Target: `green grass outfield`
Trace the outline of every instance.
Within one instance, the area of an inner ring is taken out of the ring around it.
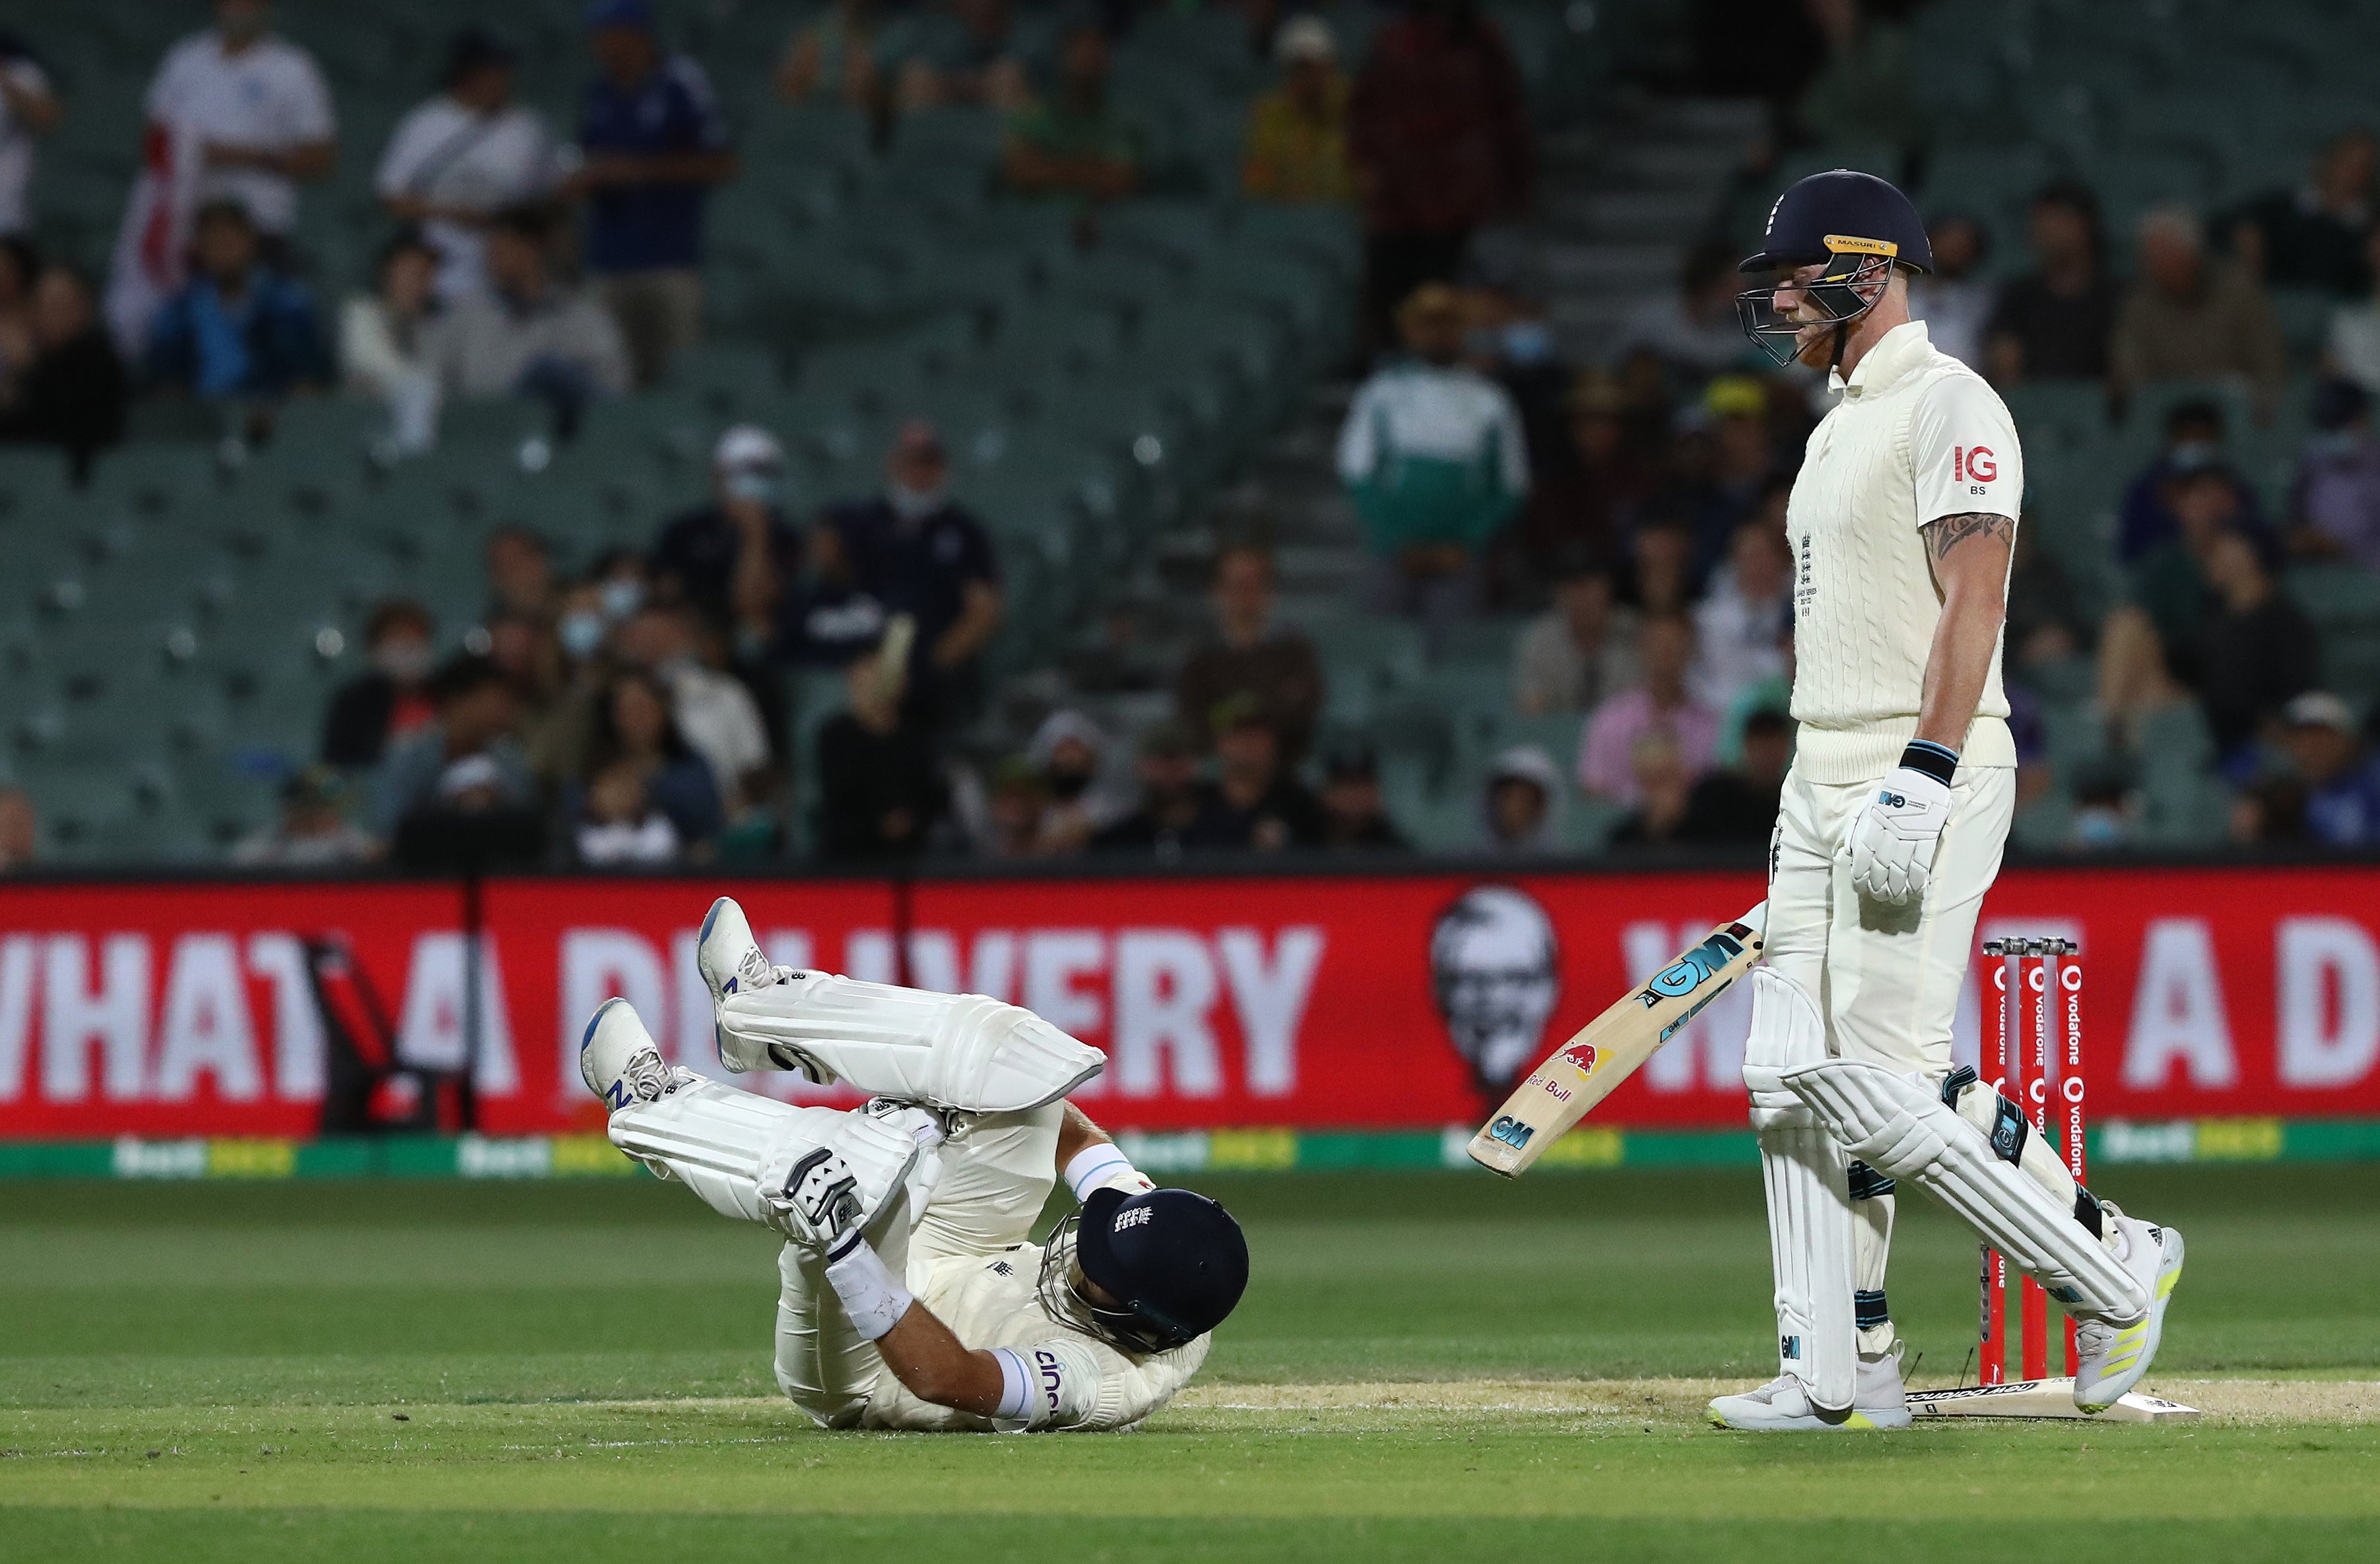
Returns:
[[[1504,1186],[1484,1177],[1420,1172],[1202,1179],[1248,1226],[1256,1279],[1190,1398],[1130,1437],[822,1435],[773,1393],[767,1359],[774,1283],[768,1235],[722,1220],[661,1183],[0,1183],[0,1559],[343,1559],[881,1558],[1347,1559],[1961,1558],[2022,1549],[2073,1557],[2303,1560],[2380,1552],[2380,1166],[2120,1169],[2107,1193],[2185,1230],[2192,1255],[2153,1387],[2231,1412],[2186,1427],[1987,1425],[1791,1440],[1726,1434],[1699,1423],[1707,1380],[1759,1380],[1771,1372],[1766,1246],[1755,1172],[1736,1170],[1551,1174]],[[1973,1244],[1921,1199],[1904,1199],[1891,1296],[1924,1381],[1956,1378],[1974,1334]]]

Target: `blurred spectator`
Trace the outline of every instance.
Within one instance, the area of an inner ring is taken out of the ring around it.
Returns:
[[[504,610],[491,616],[485,626],[487,655],[507,679],[515,697],[518,716],[516,731],[536,774],[539,757],[551,753],[558,743],[556,730],[570,723],[563,655],[549,619]]]
[[[1553,605],[1529,624],[1514,643],[1514,705],[1524,716],[1588,711],[1611,694],[1636,684],[1640,676],[1634,656],[1635,617],[1632,610],[1616,606],[1611,575],[1591,552],[1574,549],[1564,555],[1554,571]]]
[[[904,110],[955,104],[982,104],[1004,113],[1022,108],[1030,99],[1030,85],[1025,56],[1017,40],[1014,8],[1009,0],[951,0],[940,11],[923,18],[914,50],[900,65],[896,94]]]
[[[2206,575],[2217,599],[2203,630],[2199,687],[2219,754],[2229,754],[2254,737],[2261,723],[2299,695],[2315,687],[2319,678],[2320,645],[2313,624],[2277,587],[2252,540],[2234,530],[2218,539],[2205,558]]]
[[[2095,627],[2056,555],[2042,546],[2037,527],[2029,515],[2018,527],[2007,597],[2008,604],[2004,642],[2014,669],[2030,669],[2087,652],[2095,641]]]
[[[830,9],[795,31],[775,70],[775,86],[781,98],[798,105],[821,95],[855,108],[880,110],[887,106],[886,72],[882,66],[885,29],[879,0],[836,0]]]
[[[591,866],[657,866],[675,862],[681,855],[680,838],[669,815],[650,800],[638,762],[624,757],[600,770],[589,780],[574,825],[573,844],[579,862]]]
[[[766,645],[783,592],[800,566],[802,541],[784,513],[784,455],[778,440],[759,426],[741,423],[725,430],[713,448],[711,465],[712,502],[680,515],[666,525],[654,547],[650,565],[652,583],[662,601],[683,602],[747,646]]]
[[[677,731],[711,770],[717,795],[731,820],[759,797],[772,754],[768,729],[753,696],[739,678],[705,660],[697,624],[684,608],[650,602],[619,626],[614,638],[619,659],[630,668],[649,672],[668,697]],[[681,833],[691,842],[710,833],[687,833],[681,823]]]
[[[471,399],[533,395],[554,406],[564,433],[574,432],[578,410],[595,396],[625,393],[630,382],[628,353],[620,326],[586,291],[561,283],[552,272],[552,220],[540,210],[514,207],[493,217],[486,233],[483,262],[490,287],[456,299],[434,321],[423,335],[422,357],[447,396]]]
[[[654,673],[631,669],[615,675],[605,698],[598,704],[585,780],[589,794],[598,780],[623,766],[640,785],[641,796],[669,818],[680,848],[700,855],[726,823],[722,794],[712,768],[696,750],[681,724],[670,685]],[[628,823],[642,824],[638,813]]]
[[[20,871],[34,865],[39,855],[39,835],[38,814],[30,795],[21,786],[0,785],[0,875]]]
[[[2322,357],[2324,368],[2330,373],[2354,382],[2368,394],[2380,393],[2380,225],[2376,225],[2364,241],[2363,258],[2368,273],[2375,278],[2374,285],[2355,301],[2336,306],[2330,313]]]
[[[434,443],[441,388],[424,351],[428,327],[436,307],[432,292],[439,254],[417,228],[401,229],[382,248],[375,268],[375,290],[350,296],[341,309],[339,365],[348,391],[385,402],[391,409],[393,436],[400,451],[418,452]]]
[[[583,772],[597,704],[610,674],[606,647],[614,623],[606,612],[602,582],[591,576],[570,585],[561,595],[551,648],[558,661],[558,675],[547,714],[524,735],[528,764],[540,787],[552,796]]]
[[[1792,561],[1783,534],[1762,519],[1740,525],[1731,539],[1726,564],[1716,573],[1705,599],[1694,610],[1698,655],[1691,678],[1698,700],[1712,710],[1726,711],[1744,687],[1781,671],[1780,642],[1791,630]]]
[[[2347,704],[2334,694],[2310,690],[2289,702],[2282,715],[2281,745],[2303,790],[2302,810],[2305,831],[2314,840],[2334,846],[2364,846],[2380,841],[2380,765],[2368,753]]]
[[[2066,843],[2070,850],[2085,853],[2117,851],[2131,845],[2138,827],[2139,801],[2119,769],[2105,766],[2085,775],[2077,787],[2075,807]]]
[[[1435,284],[1417,289],[1398,309],[1399,325],[1413,358],[1377,370],[1357,391],[1339,437],[1338,464],[1379,566],[1379,593],[1390,610],[1420,617],[1434,657],[1452,621],[1470,610],[1477,597],[1479,553],[1514,512],[1528,489],[1527,456],[1515,408],[1505,391],[1462,364],[1464,320],[1454,291]]]
[[[367,862],[378,855],[380,844],[346,818],[345,811],[349,789],[346,778],[332,766],[316,765],[293,773],[280,787],[280,819],[237,843],[230,851],[230,862],[244,867],[287,868],[320,868]]]
[[[903,691],[913,624],[899,618],[877,654],[854,660],[846,670],[850,706],[820,728],[816,743],[820,802],[814,825],[818,856],[828,862],[856,862],[913,855],[922,851],[948,806],[948,787],[936,763],[931,737],[903,719]]]
[[[1689,814],[1695,777],[1675,735],[1664,730],[1651,729],[1639,733],[1627,752],[1634,809],[1612,829],[1607,840],[1609,847],[1622,848],[1669,844],[1679,841]]]
[[[1323,817],[1320,845],[1332,849],[1408,851],[1411,844],[1388,814],[1379,782],[1377,758],[1367,746],[1347,745],[1332,748],[1321,760],[1322,786],[1318,796]]]
[[[1211,596],[1216,616],[1215,635],[1186,658],[1176,685],[1176,710],[1196,730],[1208,721],[1220,701],[1243,691],[1261,699],[1280,735],[1284,765],[1301,764],[1309,748],[1324,698],[1324,673],[1313,641],[1294,627],[1275,623],[1274,562],[1269,551],[1255,543],[1226,544],[1215,557]]]
[[[376,605],[367,623],[364,645],[370,670],[336,689],[326,710],[320,744],[320,761],[333,767],[367,768],[379,765],[391,744],[404,739],[433,721],[435,710],[427,683],[435,661],[434,624],[429,611],[408,600],[390,599]]]
[[[30,227],[29,196],[35,163],[34,142],[56,127],[63,116],[63,106],[29,45],[14,32],[0,29],[0,236],[17,235]]]
[[[1792,723],[1782,711],[1758,709],[1748,714],[1742,726],[1738,758],[1693,784],[1674,834],[1678,841],[1711,843],[1766,843],[1778,817],[1782,783],[1792,756]]]
[[[2022,380],[2102,380],[2108,372],[2110,346],[2120,299],[2119,285],[2107,272],[2099,205],[2094,191],[2078,181],[2061,180],[2044,188],[2032,200],[2028,230],[2034,268],[2002,286],[1985,333],[1987,373],[2004,385]]]
[[[1320,803],[1281,763],[1277,729],[1257,697],[1244,694],[1227,700],[1211,724],[1217,764],[1216,777],[1197,786],[1198,809],[1181,841],[1190,850],[1269,852],[1320,843],[1324,823]]]
[[[586,92],[578,137],[586,159],[567,188],[589,198],[584,260],[627,346],[638,386],[657,384],[676,352],[699,339],[702,316],[702,214],[710,188],[735,176],[739,164],[708,76],[690,56],[663,52],[649,0],[593,0],[587,12],[589,43],[600,72]]]
[[[1027,749],[1027,758],[1038,774],[1047,804],[1040,831],[1043,852],[1071,855],[1084,850],[1099,832],[1129,812],[1126,806],[1102,784],[1101,771],[1108,743],[1106,734],[1085,714],[1068,708],[1050,713],[1034,734]]]
[[[1987,254],[1987,237],[1979,222],[1964,213],[1945,213],[1926,225],[1935,270],[1909,280],[1910,317],[1925,321],[1932,346],[1982,373],[1987,369],[1984,338],[1996,304],[1993,285],[1973,274]]]
[[[20,372],[32,355],[31,321],[34,295],[42,267],[41,252],[33,241],[22,234],[0,235],[0,384],[6,384]]]
[[[1746,363],[1751,347],[1738,321],[1735,299],[1740,287],[1735,267],[1741,249],[1732,240],[1715,239],[1697,242],[1683,253],[1674,292],[1648,297],[1633,310],[1623,327],[1619,346],[1623,349],[1649,350],[1668,364],[1698,377],[1719,373]]]
[[[1029,103],[1010,115],[1003,136],[1002,175],[1008,187],[1020,194],[1064,196],[1093,202],[1122,199],[1134,193],[1143,177],[1143,132],[1114,111],[1110,100],[1111,49],[1105,30],[1087,18],[1067,28],[1062,42],[1056,87],[1045,101]]]
[[[72,268],[53,264],[42,273],[34,287],[30,329],[31,356],[0,395],[0,441],[55,444],[67,454],[76,483],[87,482],[95,453],[122,439],[128,390],[127,374],[96,315],[89,284]]]
[[[1563,792],[1559,767],[1539,746],[1525,744],[1509,747],[1495,758],[1484,780],[1482,796],[1482,847],[1490,854],[1530,855],[1559,851],[1562,845],[1560,819]]]
[[[1673,515],[1658,514],[1645,518],[1635,529],[1631,540],[1630,596],[1637,608],[1647,613],[1685,613],[1694,597],[1694,536],[1684,521]]]
[[[2316,387],[2313,420],[2316,431],[2307,443],[2292,485],[2290,552],[2304,558],[2349,561],[2367,570],[2380,570],[2380,443],[2371,428],[2368,393],[2352,381],[2332,380]]]
[[[1455,275],[1473,231],[1489,220],[1520,212],[1528,200],[1534,176],[1534,139],[1527,122],[1523,82],[1500,31],[1475,0],[1405,0],[1399,15],[1378,27],[1349,98],[1346,135],[1355,189],[1363,202],[1367,236],[1364,318],[1367,345],[1376,351],[1392,341],[1399,306],[1424,284],[1447,282]]]
[[[2121,562],[2131,564],[2157,545],[2177,537],[2178,525],[2168,495],[2177,479],[2211,471],[2218,474],[2233,493],[2229,523],[2261,535],[2263,522],[2255,491],[2227,461],[2225,418],[2220,406],[2213,401],[2192,398],[2175,403],[2168,411],[2163,449],[2156,460],[2132,480],[2121,501],[2117,552]]]
[[[1137,808],[1094,836],[1092,846],[1098,851],[1154,853],[1164,863],[1178,860],[1191,829],[1201,816],[1197,784],[1201,745],[1196,732],[1183,719],[1164,719],[1153,724],[1140,735],[1135,775],[1141,794]]]
[[[1730,549],[1736,529],[1752,515],[1779,477],[1770,431],[1768,401],[1763,383],[1748,375],[1723,375],[1711,380],[1691,415],[1692,426],[1675,443],[1671,458],[1678,467],[1670,501],[1687,519],[1694,531],[1694,575],[1706,579]]]
[[[1863,0],[1804,0],[1804,7],[1827,43],[1826,58],[1795,103],[1794,117],[1798,129],[1810,139],[1827,146],[1846,147],[1883,142],[1906,157],[1919,149],[1925,132],[1916,100],[1905,28],[1880,14],[1884,7]]]
[[[1049,800],[1041,778],[1029,760],[1022,756],[1009,756],[994,766],[984,787],[981,818],[974,833],[978,853],[994,860],[1014,861],[1040,857],[1047,851],[1041,829]]]
[[[2370,131],[2357,127],[2334,136],[2316,159],[2307,183],[2297,190],[2275,189],[2250,200],[2227,224],[2232,249],[2245,267],[2266,285],[2318,287],[2345,296],[2368,291],[2374,280],[2364,253],[2374,222],[2375,175],[2380,175],[2380,147]]]
[[[517,713],[511,686],[499,669],[484,656],[459,654],[440,667],[425,686],[435,715],[386,749],[373,782],[370,812],[372,832],[383,841],[394,841],[408,818],[423,812],[478,812],[526,809],[534,806],[534,788],[514,731]]]
[[[552,621],[558,595],[550,549],[542,538],[526,527],[512,523],[499,527],[490,534],[482,547],[482,565],[489,588],[491,614],[512,613],[542,624]]]
[[[914,420],[900,430],[887,457],[885,490],[875,499],[828,505],[813,539],[819,576],[845,590],[869,597],[887,614],[910,613],[918,627],[909,673],[908,713],[930,729],[963,717],[978,694],[980,656],[1002,621],[1002,594],[992,544],[981,523],[949,496],[949,460],[939,432],[929,424]]]
[[[2188,208],[2168,205],[2144,215],[2138,233],[2141,276],[2125,297],[2109,346],[2110,389],[2119,396],[2158,381],[2245,381],[2256,393],[2260,418],[2269,416],[2286,371],[2285,346],[2269,300],[2256,282],[2235,265],[2218,264],[2206,256],[2201,224]]]
[[[2236,490],[2220,468],[2208,467],[2178,473],[2167,483],[2166,493],[2177,524],[2174,537],[2145,551],[2131,570],[2128,597],[2151,621],[2167,666],[2184,684],[2195,688],[2199,679],[2199,650],[2205,619],[2214,604],[2210,563],[2216,542],[2239,524],[2240,514]]]
[[[1629,440],[1620,386],[1610,375],[1592,370],[1579,376],[1569,392],[1565,437],[1554,453],[1541,453],[1536,441],[1529,442],[1534,479],[1524,515],[1524,565],[1549,575],[1565,556],[1584,552],[1608,558],[1616,544],[1616,520],[1651,493],[1655,479],[1642,444]]]
[[[329,382],[332,370],[314,306],[307,291],[261,261],[257,231],[240,202],[223,199],[202,208],[194,222],[193,274],[188,283],[162,307],[151,329],[146,359],[149,374],[157,384],[210,401],[269,401]]]
[[[327,177],[336,162],[335,128],[329,89],[310,53],[271,32],[270,0],[215,0],[213,28],[183,39],[167,53],[146,93],[145,167],[133,188],[112,262],[106,311],[113,333],[127,354],[137,354],[159,303],[180,287],[192,213],[225,200],[239,204],[266,236],[277,262],[297,218],[297,183]]]
[[[1348,83],[1338,68],[1337,41],[1327,21],[1307,14],[1291,19],[1278,30],[1274,50],[1282,70],[1280,85],[1253,101],[1247,115],[1242,168],[1242,191],[1250,200],[1294,203],[1347,203],[1354,200],[1354,188],[1347,152]]]
[[[512,101],[518,55],[487,30],[470,26],[452,37],[439,92],[405,115],[391,136],[374,178],[382,208],[402,224],[419,226],[440,262],[436,282],[439,297],[450,298],[485,286],[482,231],[500,211],[544,200],[559,187],[564,174],[561,151],[543,115]]]
[[[1647,612],[1637,630],[1637,655],[1644,684],[1610,696],[1597,707],[1584,726],[1577,773],[1580,787],[1589,794],[1633,805],[1640,801],[1634,758],[1637,741],[1648,733],[1665,733],[1677,744],[1687,786],[1710,767],[1718,736],[1718,716],[1694,697],[1686,680],[1695,652],[1693,622],[1681,612]]]
[[[588,580],[597,587],[602,613],[612,627],[624,623],[651,597],[647,558],[641,550],[616,546],[599,554],[589,571]]]

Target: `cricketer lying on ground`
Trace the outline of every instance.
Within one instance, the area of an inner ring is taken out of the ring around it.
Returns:
[[[774,1367],[781,1388],[823,1426],[970,1431],[1132,1428],[1165,1404],[1198,1367],[1245,1280],[1245,1243],[1222,1208],[1187,1191],[1158,1190],[1063,1100],[1063,1093],[1104,1067],[1104,1056],[1020,1009],[975,996],[942,996],[769,965],[737,907],[722,898],[705,921],[698,959],[715,997],[721,1055],[741,1068],[785,1068],[883,1093],[857,1110],[798,1108],[665,1066],[624,1000],[599,1009],[581,1047],[589,1086],[613,1104],[610,1138],[660,1175],[683,1181],[715,1209],[783,1232]],[[919,1330],[921,1320],[986,1375],[996,1363],[999,1396],[974,1410],[918,1394],[916,1364],[888,1362],[893,1333]],[[1062,1172],[1084,1208],[1040,1246],[1028,1240],[1057,1178],[1062,1131],[1077,1145]]]

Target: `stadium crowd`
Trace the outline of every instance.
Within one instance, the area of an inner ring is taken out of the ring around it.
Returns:
[[[237,849],[256,864],[436,856],[465,816],[504,822],[536,861],[651,864],[808,851],[825,862],[1402,848],[1371,742],[1327,724],[1329,669],[1313,638],[1280,612],[1269,549],[1227,537],[1212,559],[1212,631],[1170,674],[1172,712],[1137,732],[1112,733],[1062,701],[1014,755],[982,752],[987,656],[1007,612],[992,529],[953,498],[943,433],[913,420],[886,450],[881,488],[796,514],[777,433],[736,426],[711,453],[710,489],[650,537],[565,574],[553,540],[512,528],[487,542],[487,609],[474,625],[439,625],[419,603],[383,600],[365,629],[371,670],[335,694],[315,754],[284,783],[282,820]],[[1528,208],[1536,162],[1521,79],[1493,22],[1466,0],[1406,0],[1347,70],[1329,20],[1248,0],[1249,33],[1279,75],[1248,106],[1241,183],[1246,200],[1352,205],[1366,229],[1365,362],[1335,458],[1371,558],[1367,607],[1414,618],[1431,658],[1483,614],[1528,617],[1511,646],[1511,709],[1574,723],[1563,745],[1513,745],[1475,778],[1480,852],[1575,850],[1566,815],[1588,808],[1613,848],[1762,842],[1791,752],[1791,578],[1784,503],[1824,388],[1753,356],[1734,320],[1740,235],[1718,232],[1597,352],[1565,359],[1536,300],[1474,252],[1474,235]],[[389,227],[368,280],[320,277],[290,238],[299,204],[337,156],[335,103],[314,59],[273,30],[270,0],[214,0],[213,25],[174,47],[148,89],[149,152],[103,289],[28,236],[38,138],[74,106],[20,40],[0,44],[0,439],[55,444],[85,473],[140,400],[215,406],[258,442],[287,397],[340,394],[385,403],[397,450],[427,448],[448,403],[534,397],[566,438],[588,404],[658,384],[702,330],[705,199],[747,171],[699,63],[668,47],[649,0],[595,0],[585,14],[589,78],[568,135],[513,98],[517,56],[490,30],[454,37],[441,81],[379,150],[375,185]],[[2088,660],[2107,764],[2066,784],[2082,806],[2044,846],[2108,847],[2128,835],[2134,765],[2161,710],[2203,711],[2244,841],[2370,842],[2380,835],[2380,774],[2353,704],[2322,686],[2319,635],[2282,586],[2290,561],[2380,562],[2380,152],[2354,129],[2318,151],[2305,182],[2211,214],[2161,205],[2112,238],[2087,180],[2059,177],[2031,203],[2025,270],[1985,282],[1986,255],[2021,239],[1957,209],[1930,212],[1937,267],[1912,298],[1936,340],[2008,390],[2056,382],[2097,384],[2115,417],[2161,382],[2236,382],[2254,419],[2275,418],[2295,370],[2318,370],[2310,442],[2278,515],[2234,464],[2224,401],[2192,398],[2166,410],[2164,445],[2123,499],[2118,600],[2087,612],[2053,555],[2022,534],[2008,650],[2030,800],[2048,788],[2033,673]],[[917,6],[841,0],[787,39],[775,91],[888,116],[943,104],[987,104],[1004,116],[998,176],[1012,195],[1099,207],[1163,185],[1163,161],[1111,83],[1110,42],[1134,7],[1051,12],[980,0]],[[1919,172],[1925,146],[1897,6],[1829,0],[1770,10],[1714,2],[1695,8],[1698,84],[1770,100],[1776,133],[1745,181],[1792,146],[1883,138]],[[2318,365],[2291,364],[2267,291],[2277,285],[2337,295]],[[841,671],[846,709],[801,730],[785,710],[787,670]],[[809,818],[790,816],[794,775],[811,779]]]

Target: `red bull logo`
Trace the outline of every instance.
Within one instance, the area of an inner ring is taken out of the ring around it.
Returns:
[[[1558,1052],[1557,1059],[1572,1066],[1583,1075],[1591,1074],[1597,1061],[1597,1049],[1593,1044],[1575,1043]]]

